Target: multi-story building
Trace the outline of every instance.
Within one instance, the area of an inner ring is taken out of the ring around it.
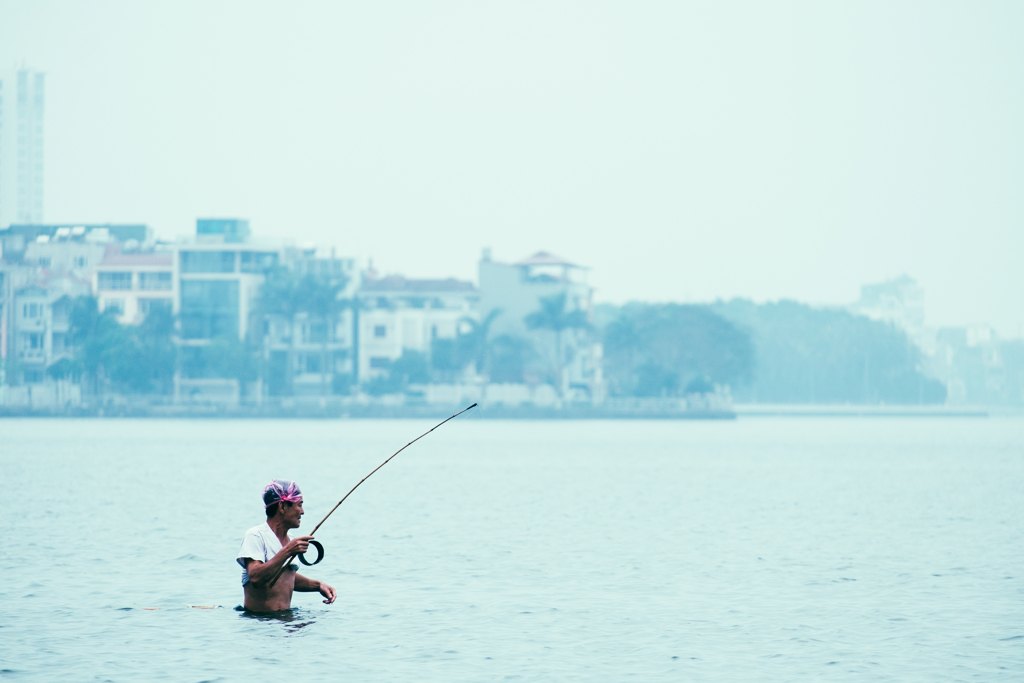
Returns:
[[[42,266],[56,272],[74,272],[84,277],[91,277],[96,266],[106,252],[106,244],[121,243],[130,248],[152,245],[154,232],[145,224],[14,224],[0,229],[0,258],[7,263],[19,263]]]
[[[382,278],[366,277],[359,290],[358,355],[358,381],[365,381],[384,373],[405,349],[430,354],[435,340],[456,338],[461,328],[478,319],[480,293],[471,282],[453,279],[435,280],[420,280],[395,275]]]
[[[264,247],[228,239],[217,240],[217,233],[201,232],[213,219],[200,219],[197,223],[197,235],[202,234],[204,239],[191,244],[177,244],[173,251],[173,273],[174,311],[180,318],[182,344],[201,345],[219,337],[229,337],[243,341],[249,331],[254,303],[267,271],[278,266],[281,251],[275,247]],[[228,225],[227,219],[216,219],[222,225]]]
[[[44,371],[65,356],[65,334],[63,318],[75,297],[93,293],[97,267],[110,247],[148,243],[152,240],[152,231],[146,225],[109,225],[14,224],[0,230],[0,383],[32,384],[47,380]]]
[[[558,329],[559,321],[552,320],[553,327],[531,327],[527,322],[528,316],[550,307],[552,302],[559,302],[563,310],[550,312],[554,318],[565,316],[565,320],[592,320],[593,289],[587,282],[587,268],[546,252],[539,252],[518,262],[509,264],[492,260],[489,250],[484,250],[479,266],[480,298],[480,315],[483,321],[493,316],[490,332],[491,338],[505,335],[529,341],[545,362],[560,394],[567,398],[573,390],[586,393],[586,400],[603,401],[605,386],[601,365],[602,345],[593,339],[588,329],[571,324]]]
[[[906,275],[897,278],[883,282],[861,286],[861,297],[852,308],[855,313],[877,320],[892,324],[904,331],[926,354],[931,355],[935,350],[934,333],[925,329],[925,313],[924,290],[915,280]]]
[[[197,218],[196,241],[200,243],[243,243],[249,241],[250,232],[248,220],[233,218]]]
[[[43,221],[43,167],[45,74],[24,68],[11,71],[0,71],[0,227],[16,223],[38,223]]]
[[[272,395],[320,396],[347,392],[351,384],[355,382],[354,335],[353,321],[355,316],[353,303],[358,284],[354,259],[337,257],[333,249],[320,251],[313,248],[287,248],[282,251],[283,263],[299,283],[311,278],[319,292],[312,295],[320,301],[295,301],[284,310],[264,311],[265,354],[269,369],[267,392]],[[307,293],[304,285],[300,284],[300,297]]]
[[[216,340],[229,344],[247,341],[251,330],[262,337],[263,327],[256,306],[260,290],[267,272],[277,267],[280,261],[280,249],[247,244],[249,222],[239,219],[198,219],[194,242],[176,244],[172,250],[171,287],[174,314],[178,316],[182,371],[175,379],[176,401],[187,395],[193,400],[237,403],[246,388],[238,378],[210,377],[205,369],[204,348]],[[262,387],[255,387],[256,395],[262,396]]]
[[[106,246],[105,255],[96,267],[93,283],[93,290],[96,294],[100,311],[115,313],[122,324],[140,324],[151,311],[161,309],[171,313],[174,308],[175,282],[174,273],[174,255],[172,251],[153,251],[125,250],[118,244]]]
[[[13,297],[12,324],[7,335],[12,342],[13,349],[7,349],[8,355],[14,359],[14,371],[20,376],[13,378],[15,383],[43,383],[46,377],[46,370],[62,359],[70,356],[70,315],[75,297],[89,294],[90,286],[88,282],[71,276],[49,276],[36,281],[15,291]]]
[[[969,325],[969,326],[940,328],[936,333],[936,352],[925,359],[925,370],[945,383],[947,388],[947,404],[994,404],[1019,402],[1023,397],[1007,396],[1008,385],[1003,355],[1003,344],[994,329],[987,325]]]

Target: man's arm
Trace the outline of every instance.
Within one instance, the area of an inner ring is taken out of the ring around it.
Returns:
[[[296,574],[294,588],[298,592],[318,592],[326,598],[322,601],[326,604],[330,604],[334,602],[336,598],[336,593],[334,588],[329,585],[319,581],[310,579],[299,574]]]
[[[309,547],[309,541],[313,536],[305,536],[290,540],[270,561],[264,562],[254,559],[246,559],[246,569],[251,583],[257,588],[262,589],[291,557],[307,551]]]

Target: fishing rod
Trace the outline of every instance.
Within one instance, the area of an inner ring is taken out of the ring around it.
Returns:
[[[417,441],[421,439],[447,422],[476,407],[478,403],[474,403],[468,407],[452,415],[411,441],[394,453],[362,479],[340,500],[310,532],[309,536],[314,536],[316,532],[333,513],[360,485],[397,455]],[[307,565],[318,564],[324,555],[323,546],[315,541],[310,541],[318,550],[318,557],[314,562],[310,563],[305,560],[304,553],[299,553],[300,560]],[[269,584],[268,589],[273,587],[280,576],[291,564],[295,556],[292,556],[274,575]]]

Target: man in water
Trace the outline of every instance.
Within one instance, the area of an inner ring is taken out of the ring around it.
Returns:
[[[325,583],[307,578],[299,574],[294,563],[284,570],[273,586],[269,585],[276,573],[293,557],[308,550],[312,536],[306,536],[290,539],[287,533],[289,529],[298,528],[303,514],[302,493],[294,481],[274,480],[264,488],[263,498],[267,521],[246,531],[237,559],[243,568],[244,608],[256,612],[270,612],[290,609],[293,591],[306,592],[318,592],[323,595],[325,604],[334,603],[336,596],[335,589]]]

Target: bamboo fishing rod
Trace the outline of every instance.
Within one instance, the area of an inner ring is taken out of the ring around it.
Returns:
[[[350,490],[345,495],[310,532],[309,536],[314,536],[316,532],[333,513],[360,485],[397,455],[417,441],[421,439],[447,422],[472,409],[478,406],[477,402],[452,415],[408,443],[393,454],[384,461],[362,479]],[[293,561],[295,556],[291,556],[285,564],[275,573],[268,586],[268,589],[274,586],[282,573],[290,566]]]

